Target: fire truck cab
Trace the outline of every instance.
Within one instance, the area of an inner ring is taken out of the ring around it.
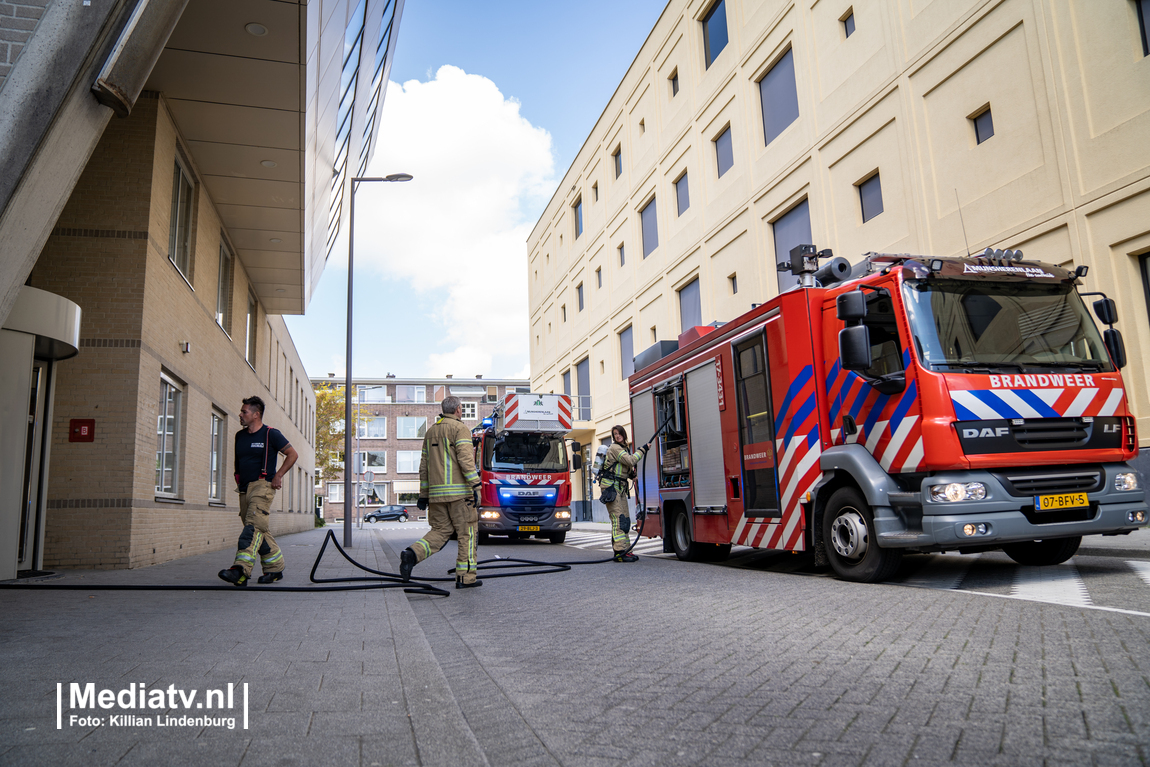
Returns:
[[[509,393],[493,414],[472,432],[481,483],[479,515],[479,535],[481,542],[491,535],[506,535],[513,538],[546,538],[555,543],[563,543],[571,526],[572,472],[580,469],[579,444],[573,444],[571,458],[567,454],[566,435],[572,426],[571,401],[568,395],[522,393]]]
[[[1137,439],[1120,372],[1126,358],[1111,299],[1094,301],[1095,315],[1110,328],[1100,334],[1076,289],[1086,273],[1022,259],[1022,252],[994,251],[980,257],[950,258],[872,254],[853,268],[842,258],[819,270],[814,246],[792,250],[791,270],[803,283],[724,325],[691,328],[674,343],[663,342],[638,355],[630,384],[634,433],[648,435],[667,422],[640,478],[639,500],[648,515],[644,534],[664,537],[664,549],[683,559],[722,558],[733,545],[814,553],[816,563],[829,563],[843,579],[873,583],[893,575],[904,551],[972,553],[1000,548],[1023,564],[1056,564],[1073,556],[1084,534],[1126,534],[1146,524],[1145,479],[1126,462],[1137,455]]]

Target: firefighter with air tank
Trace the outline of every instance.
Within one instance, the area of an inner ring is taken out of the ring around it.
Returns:
[[[630,545],[629,534],[628,501],[632,472],[645,455],[649,447],[649,443],[642,445],[634,453],[630,452],[626,428],[616,424],[612,429],[612,443],[597,474],[600,487],[600,498],[607,507],[611,523],[612,546],[615,562],[636,562],[639,556],[626,552]]]

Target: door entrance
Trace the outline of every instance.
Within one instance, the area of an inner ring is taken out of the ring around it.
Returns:
[[[757,334],[734,346],[735,382],[738,410],[744,496],[744,517],[757,519],[781,517],[777,479],[774,421],[769,382],[767,353],[764,334]]]

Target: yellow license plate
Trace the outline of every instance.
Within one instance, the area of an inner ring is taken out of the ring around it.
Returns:
[[[518,526],[518,532],[538,532],[541,528],[538,526]]]
[[[1077,493],[1070,493],[1035,496],[1035,510],[1040,511],[1048,511],[1074,508],[1089,507],[1089,502],[1086,493],[1081,492]]]

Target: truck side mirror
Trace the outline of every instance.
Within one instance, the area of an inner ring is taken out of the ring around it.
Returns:
[[[1111,328],[1103,331],[1103,340],[1113,363],[1119,369],[1125,367],[1127,361],[1123,338],[1119,330]],[[1100,301],[1095,303],[1095,308],[1097,309],[1098,304],[1104,302]],[[1106,299],[1112,306],[1114,302],[1110,299]]]
[[[861,290],[854,290],[839,295],[836,299],[836,306],[837,318],[849,324],[863,319],[867,314],[865,295]]]
[[[1117,321],[1116,305],[1114,300],[1109,298],[1103,298],[1093,303],[1093,309],[1095,314],[1101,322],[1109,326],[1115,324]]]
[[[572,441],[570,447],[572,454],[577,454],[581,452],[582,447],[580,443],[576,441]]]
[[[865,371],[872,366],[871,349],[868,327],[862,324],[851,327],[847,327],[840,330],[838,340],[841,365],[843,369],[859,372]]]
[[[571,457],[571,471],[580,471],[582,468],[582,455],[576,454]]]

